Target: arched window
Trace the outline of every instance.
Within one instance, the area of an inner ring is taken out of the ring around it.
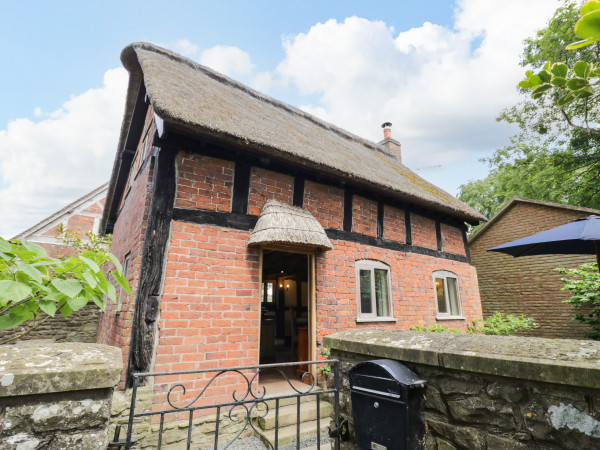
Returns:
[[[434,288],[436,297],[437,309],[437,318],[462,318],[459,289],[458,278],[454,273],[442,270],[433,273]]]
[[[389,265],[373,260],[358,260],[356,264],[357,297],[358,313],[358,317],[357,321],[378,321],[393,320],[392,301]]]

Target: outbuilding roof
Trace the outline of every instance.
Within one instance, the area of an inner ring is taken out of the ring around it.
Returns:
[[[423,179],[405,166],[388,149],[346,131],[289,105],[269,97],[178,54],[149,43],[133,43],[123,50],[121,60],[130,74],[130,81],[126,109],[117,158],[124,148],[140,81],[144,82],[147,94],[155,113],[163,120],[165,129],[184,131],[195,135],[217,138],[253,152],[301,165],[382,192],[400,199],[421,205],[472,223],[485,220],[484,216],[446,192]],[[111,187],[115,184],[118,166],[116,162]]]

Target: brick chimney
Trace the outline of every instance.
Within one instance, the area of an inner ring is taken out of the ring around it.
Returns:
[[[384,139],[377,144],[383,146],[384,146],[398,159],[400,163],[402,163],[401,146],[400,142],[396,140],[391,137],[391,130],[392,122],[385,122],[382,126],[384,133]]]

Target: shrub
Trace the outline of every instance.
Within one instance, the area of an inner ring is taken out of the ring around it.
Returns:
[[[517,315],[506,315],[500,312],[496,312],[491,316],[485,320],[475,319],[472,324],[468,324],[466,332],[469,334],[506,335],[514,335],[519,331],[537,328],[539,325],[533,321],[533,318],[528,317],[523,314]],[[416,325],[409,329],[416,331],[445,332],[464,333],[465,330],[455,328],[449,329],[439,324],[426,326]]]
[[[565,285],[561,290],[569,290],[574,295],[563,302],[569,304],[576,308],[580,308],[587,305],[591,308],[585,313],[576,313],[573,319],[591,326],[593,332],[586,335],[591,339],[600,340],[600,276],[597,263],[588,263],[573,269],[566,269],[562,268],[556,269],[559,273],[571,275],[577,279],[561,278]]]

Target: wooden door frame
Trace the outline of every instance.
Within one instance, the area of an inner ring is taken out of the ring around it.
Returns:
[[[258,355],[258,359],[260,362],[260,354],[261,318],[261,302],[260,293],[263,280],[263,254],[264,250],[270,250],[283,252],[287,253],[304,254],[308,256],[308,284],[307,288],[309,297],[307,302],[308,310],[308,324],[309,330],[308,334],[309,340],[309,360],[315,360],[317,356],[316,354],[317,348],[316,319],[316,251],[312,249],[306,249],[281,246],[272,246],[268,245],[260,248],[259,267],[259,308],[258,306],[259,318]],[[317,367],[314,365],[310,365],[310,371],[313,376],[317,377]]]

